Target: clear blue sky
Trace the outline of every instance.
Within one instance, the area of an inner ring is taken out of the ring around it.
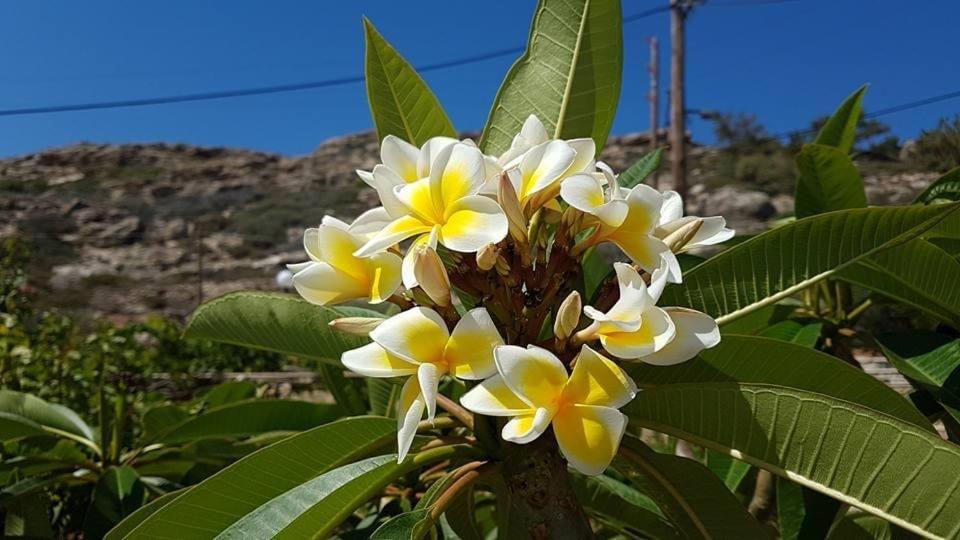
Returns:
[[[360,16],[367,14],[387,38],[414,64],[427,64],[523,44],[535,2],[531,0],[455,2],[450,0],[211,2],[181,0],[164,2],[97,1],[2,2],[0,15],[0,109],[143,97],[290,83],[355,75],[362,72],[363,42]],[[774,5],[718,6],[735,0],[712,0],[693,14],[688,29],[688,107],[756,113],[773,133],[807,126],[813,117],[830,112],[844,96],[864,82],[872,83],[865,106],[871,110],[960,89],[960,60],[954,39],[960,6],[955,0],[808,0]],[[108,142],[166,141],[254,148],[294,155],[309,152],[324,139],[372,127],[362,84],[282,94],[160,106],[0,118],[0,157],[81,141]],[[424,74],[460,129],[479,129],[512,58],[502,58]],[[647,36],[658,35],[665,46],[669,41],[669,16],[665,13],[626,25],[624,83],[615,134],[636,131],[647,127]],[[883,117],[905,139],[960,110],[960,99]],[[664,5],[667,0],[623,0],[625,15]],[[698,140],[711,141],[710,124],[695,120],[690,127]]]

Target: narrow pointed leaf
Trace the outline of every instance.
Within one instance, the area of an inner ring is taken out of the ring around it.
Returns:
[[[795,211],[797,218],[801,218],[836,210],[867,207],[867,200],[862,178],[845,150],[818,144],[809,144],[804,146],[796,158],[798,173],[795,201]]]
[[[291,437],[249,455],[197,485],[147,518],[130,532],[133,537],[173,537],[184,540],[213,538],[264,504],[309,480],[328,471],[363,458],[394,444],[396,433],[396,421],[378,417],[360,417],[340,420]],[[184,515],[192,516],[189,520],[183,520]]]
[[[30,394],[9,390],[0,390],[0,440],[6,441],[18,439],[27,436],[60,433],[85,441],[89,445],[93,445],[94,435],[93,430],[72,410],[66,407],[48,402]]]
[[[628,478],[636,487],[654,500],[668,517],[684,538],[725,538],[756,539],[771,538],[766,530],[750,516],[742,505],[716,476],[700,463],[690,459],[657,453],[632,436],[624,436],[620,450],[614,462],[614,467]]]
[[[679,538],[677,530],[663,517],[662,513],[653,501],[632,487],[606,476],[588,477],[574,474],[571,479],[578,500],[591,516],[602,518],[604,522],[614,524],[617,529],[626,531],[635,535],[641,534],[648,537],[660,539]]]
[[[863,287],[926,312],[955,327],[960,328],[960,276],[960,262],[938,247],[925,239],[919,238],[889,250],[877,254],[841,270],[837,275],[840,279]]]
[[[954,418],[960,420],[960,340],[939,333],[914,331],[907,334],[878,336],[877,341],[885,355],[896,368],[916,385],[932,394]]]
[[[867,89],[865,84],[848,97],[833,114],[818,134],[815,143],[834,147],[846,154],[850,152],[855,141],[857,125],[860,119],[863,97]]]
[[[918,196],[915,202],[925,204],[929,204],[936,201],[956,201],[960,200],[960,167],[956,167],[947,172],[932,183]]]
[[[382,456],[346,466],[314,479],[320,489],[334,488],[318,499],[305,491],[294,504],[296,509],[290,508],[282,511],[282,517],[251,522],[259,532],[252,537],[274,537],[279,539],[328,538],[330,533],[359,506],[376,495],[392,481],[424,465],[460,456],[476,455],[473,449],[465,446],[446,446],[418,453],[398,464],[395,455]],[[279,499],[285,501],[290,493]]]
[[[436,97],[413,67],[386,41],[369,20],[364,19],[366,46],[365,70],[367,93],[371,111],[377,133],[378,141],[382,141],[387,135],[394,135],[419,147],[430,138],[436,136],[457,137],[456,131]]]
[[[244,437],[274,431],[300,431],[310,429],[333,421],[344,415],[339,405],[289,400],[251,400],[236,403],[213,409],[199,415],[188,418],[159,437],[158,442],[169,444],[181,443],[204,438],[222,437],[233,438]]]
[[[960,448],[941,439],[937,434],[874,409],[817,392],[770,384],[728,381],[666,385],[643,391],[623,410],[629,415],[633,426],[653,429],[731,455],[931,538],[954,538],[960,530]]]
[[[857,209],[834,212],[809,217],[781,226],[724,251],[684,274],[682,284],[669,286],[663,293],[659,304],[685,306],[704,312],[725,323],[776,302],[836,273],[840,269],[865,257],[910,240],[950,218],[954,222],[959,205],[951,204],[928,207],[910,206]]]
[[[533,113],[539,118],[552,136],[558,138],[592,137],[599,148],[603,147],[610,130],[619,98],[623,58],[620,2],[615,0],[540,0],[537,6],[526,50],[507,74],[496,97],[481,138],[480,147],[488,154],[498,155],[506,151],[527,117]]]
[[[706,383],[735,383],[798,389],[822,394],[846,401],[855,402],[917,426],[931,433],[935,432],[928,420],[906,399],[878,380],[834,357],[807,347],[764,337],[723,334],[720,344],[704,351],[697,358],[672,366],[656,366],[645,364],[625,364],[626,370],[642,389],[652,389],[684,386],[693,388]]]
[[[660,164],[662,152],[662,149],[658,148],[653,151],[643,156],[639,160],[626,170],[619,174],[618,179],[619,185],[625,189],[630,189],[641,183],[654,172],[656,171]]]
[[[231,293],[203,304],[195,311],[185,332],[186,337],[206,339],[313,359],[340,366],[340,357],[343,352],[369,343],[367,339],[334,331],[327,325],[334,319],[351,316],[372,317],[383,317],[378,313],[367,309],[348,307],[325,307],[313,305],[292,295],[248,291]]]

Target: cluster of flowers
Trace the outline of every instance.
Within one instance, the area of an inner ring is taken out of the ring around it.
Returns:
[[[372,343],[343,354],[344,367],[368,377],[406,377],[398,404],[399,460],[406,456],[424,412],[433,421],[441,378],[448,376],[475,383],[459,402],[473,413],[510,418],[502,428],[502,439],[519,444],[530,443],[552,427],[560,450],[571,466],[585,474],[600,474],[614,458],[628,420],[618,409],[633,399],[638,387],[622,368],[587,344],[597,341],[612,358],[663,365],[679,363],[720,342],[716,322],[708,316],[688,309],[655,306],[666,283],[682,280],[676,251],[721,242],[734,235],[722,218],[683,217],[683,204],[676,192],[661,193],[643,183],[625,190],[609,167],[596,159],[593,139],[551,140],[541,122],[531,115],[507,152],[498,157],[484,155],[472,141],[435,137],[419,148],[390,135],[381,142],[381,162],[371,171],[357,171],[361,179],[377,191],[382,204],[348,224],[328,216],[319,227],[306,230],[303,241],[311,261],[291,266],[294,286],[306,300],[323,306],[359,299],[374,303],[392,301],[405,310],[387,319],[342,319],[332,324],[342,330],[368,334]],[[614,263],[616,280],[609,279],[609,302],[583,307],[570,276],[577,274],[586,251],[605,241],[617,245],[633,263]],[[548,299],[523,277],[555,272]],[[553,316],[553,337],[537,340],[546,318]],[[467,310],[462,299],[468,289],[478,307]],[[561,260],[571,261],[572,274],[558,271]],[[556,297],[564,301],[538,309]],[[580,328],[582,315],[593,321]]]

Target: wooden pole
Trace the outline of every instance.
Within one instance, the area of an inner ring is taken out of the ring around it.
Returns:
[[[671,0],[671,130],[670,134],[671,154],[671,168],[673,179],[673,189],[685,198],[687,187],[687,171],[685,129],[685,105],[684,86],[685,64],[685,22],[688,8],[685,0]]]
[[[195,224],[195,234],[197,254],[197,305],[198,307],[204,302],[203,291],[203,242],[200,223],[199,220]]]
[[[650,123],[650,133],[649,137],[650,145],[650,152],[655,151],[659,145],[658,134],[659,108],[659,52],[658,39],[655,37],[649,37],[650,53],[650,63],[649,67],[650,83],[649,105]],[[650,178],[650,183],[655,189],[658,188],[658,175],[655,170]]]

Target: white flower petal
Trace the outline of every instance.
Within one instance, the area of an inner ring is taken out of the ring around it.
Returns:
[[[329,264],[324,262],[313,263],[299,271],[292,277],[292,283],[299,294],[308,302],[319,305],[332,305],[359,298],[367,298],[369,291],[365,283],[358,281],[352,276],[333,267]]]
[[[447,147],[458,142],[457,139],[443,136],[431,137],[422,147],[417,161],[418,175],[419,178],[426,178],[430,176],[432,166],[438,154]]]
[[[374,184],[374,180],[372,172],[358,169],[354,171],[360,177],[362,181],[371,187],[375,187]]]
[[[566,175],[593,170],[595,166],[596,142],[591,138],[578,138],[565,141],[569,146],[575,150],[576,154],[575,158],[565,173]]]
[[[624,406],[634,398],[637,392],[637,387],[633,380],[618,366],[614,362],[599,354],[587,345],[583,345],[575,363],[573,371],[564,390],[564,402],[591,405],[596,405],[617,408]]]
[[[430,173],[430,191],[435,205],[445,209],[451,206],[459,200],[477,193],[486,180],[486,167],[483,156],[478,148],[461,143],[456,143],[445,148],[439,152],[432,166]]]
[[[370,343],[359,348],[346,351],[341,355],[341,363],[348,369],[363,376],[379,378],[386,377],[395,377],[412,375],[417,373],[418,366],[389,353],[382,347],[375,343]]]
[[[563,141],[557,140],[551,140],[529,150],[524,156],[520,163],[521,183],[518,195],[521,201],[526,201],[534,194],[550,187],[561,178],[576,158],[576,151]]]
[[[388,167],[381,165],[377,165],[373,171],[373,186],[376,190],[382,206],[385,208],[390,217],[394,219],[407,215],[411,212],[403,203],[397,195],[397,187],[407,185],[399,176]]]
[[[561,198],[571,206],[583,212],[595,215],[598,209],[606,203],[602,186],[600,181],[592,175],[586,174],[575,174],[568,177],[562,181],[560,191]]]
[[[671,307],[663,309],[671,318],[676,328],[673,340],[660,350],[656,352],[641,358],[643,362],[661,366],[672,365],[691,359],[703,350],[717,345],[721,339],[717,323],[711,316],[702,313],[684,308]]]
[[[454,376],[461,379],[472,380],[486,379],[497,372],[493,352],[495,347],[505,344],[488,312],[483,308],[476,308],[463,315],[454,328],[447,343],[444,355],[450,372]]]
[[[662,194],[663,201],[660,211],[660,217],[658,225],[663,225],[682,218],[684,211],[682,199],[678,193],[674,191],[667,191]]]
[[[423,307],[415,307],[387,319],[370,333],[370,338],[391,353],[411,362],[418,363],[441,363],[443,359],[443,351],[449,336],[444,320],[434,310]]]
[[[525,402],[533,407],[554,408],[568,378],[566,369],[557,357],[548,350],[531,345],[526,348],[510,345],[505,345],[495,348],[494,353],[498,371],[509,388]]]
[[[539,408],[532,414],[527,414],[515,417],[508,421],[504,426],[501,432],[502,438],[507,441],[518,444],[526,444],[538,438],[550,425],[552,419],[552,415],[550,411],[544,408]]]
[[[395,220],[389,224],[382,230],[374,235],[361,247],[353,254],[358,257],[366,257],[380,251],[387,249],[400,242],[411,237],[431,231],[432,225],[428,224],[413,216],[405,216]]]
[[[393,219],[385,208],[381,206],[367,210],[355,219],[348,227],[348,231],[355,235],[369,235],[377,233],[388,225]]]
[[[553,427],[560,451],[572,468],[586,475],[598,475],[603,473],[616,454],[627,424],[627,417],[614,408],[600,406],[574,405],[562,408],[553,421]]]
[[[411,375],[407,380],[402,388],[397,406],[398,437],[398,463],[402,462],[408,453],[417,431],[418,424],[426,407],[416,377]]]
[[[502,376],[496,374],[484,380],[461,397],[460,402],[465,408],[473,412],[489,416],[515,416],[523,414],[531,414],[535,411],[508,387]]]
[[[508,224],[506,216],[495,200],[482,196],[469,196],[458,200],[448,208],[440,233],[440,243],[454,251],[469,253],[475,252],[487,244],[500,242],[508,233]]]
[[[435,416],[439,382],[442,373],[436,364],[424,363],[419,365],[417,373],[417,378],[427,410],[427,417],[432,422]]]
[[[420,151],[417,147],[393,135],[389,135],[381,142],[381,159],[384,165],[390,169],[405,182],[411,182],[418,179],[417,163]]]
[[[610,353],[622,359],[634,359],[644,357],[664,348],[675,335],[675,328],[672,319],[660,308],[653,306],[644,311],[641,327],[635,332],[617,332],[600,334],[601,345]]]

